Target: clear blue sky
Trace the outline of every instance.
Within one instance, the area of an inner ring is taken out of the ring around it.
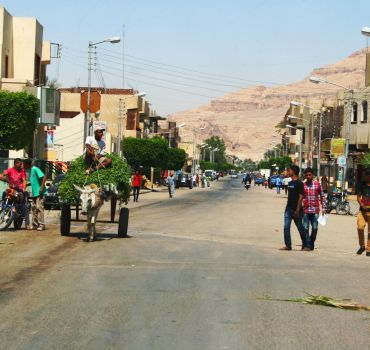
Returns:
[[[115,35],[122,36],[122,25],[125,24],[125,44],[126,58],[126,87],[132,87],[145,92],[154,109],[164,115],[197,106],[225,93],[235,90],[240,86],[248,86],[253,81],[287,83],[302,79],[315,67],[320,67],[334,62],[365,46],[365,38],[360,34],[361,26],[370,26],[370,0],[347,1],[341,0],[138,0],[91,0],[87,1],[67,0],[60,1],[40,0],[5,0],[1,2],[13,16],[36,16],[44,27],[44,39],[63,44],[59,80],[63,86],[87,84],[87,45],[89,40],[96,41]],[[98,57],[106,87],[122,87],[122,45],[103,44],[98,50]],[[47,74],[52,78],[57,74],[55,61]],[[193,72],[195,70],[209,75]],[[243,80],[229,79],[235,77]]]

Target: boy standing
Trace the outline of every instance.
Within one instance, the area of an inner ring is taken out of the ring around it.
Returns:
[[[288,185],[288,197],[287,204],[284,215],[284,236],[285,246],[279,249],[284,251],[288,251],[292,250],[291,235],[290,229],[292,220],[293,220],[299,232],[301,238],[303,251],[310,251],[310,240],[308,234],[304,228],[302,222],[303,215],[302,206],[303,199],[304,193],[304,187],[303,182],[299,180],[299,175],[300,169],[297,165],[293,165],[288,168],[288,174],[292,179]]]
[[[32,228],[41,231],[45,230],[44,217],[44,195],[46,192],[45,184],[46,182],[46,175],[42,171],[42,170],[35,166],[31,160],[28,159],[24,162],[26,169],[30,169],[30,180],[32,192],[32,205],[31,209],[32,213]]]
[[[360,185],[358,191],[357,200],[360,206],[360,210],[357,217],[357,223],[359,242],[360,247],[357,252],[358,255],[361,255],[366,249],[366,256],[370,256],[370,229],[369,225],[370,221],[370,169],[366,169],[365,173],[365,177],[364,181]],[[365,230],[366,224],[368,229],[368,234],[367,245],[365,249]]]
[[[320,211],[320,205],[321,203],[322,212],[324,216],[326,208],[325,198],[320,182],[315,180],[314,179],[313,169],[308,167],[305,171],[305,176],[306,180],[304,184],[304,188],[303,211],[304,209],[303,224],[308,236],[309,234],[309,228],[311,223],[310,249],[314,250],[315,246],[314,246],[317,235],[318,229],[318,219]]]

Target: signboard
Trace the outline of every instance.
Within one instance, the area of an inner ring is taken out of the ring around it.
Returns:
[[[97,91],[91,91],[90,96],[90,113],[95,113],[99,111],[100,110],[101,100],[101,96],[99,92]],[[80,107],[82,111],[82,112],[87,113],[87,109],[88,103],[87,104],[88,98],[88,91],[81,92]]]
[[[343,167],[347,166],[346,165],[346,157],[343,155],[342,155],[337,158],[337,162],[338,166]]]
[[[38,87],[37,92],[37,96],[40,101],[40,113],[39,124],[45,124],[50,125],[59,126],[60,108],[60,92],[53,88],[47,87]]]
[[[333,138],[331,141],[331,154],[333,158],[336,158],[344,154],[345,152],[345,139],[337,139]]]
[[[45,144],[44,146],[45,150],[54,150],[54,143],[55,131],[53,130],[47,130],[45,133]]]

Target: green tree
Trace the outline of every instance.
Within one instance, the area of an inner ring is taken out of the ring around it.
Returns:
[[[168,167],[168,169],[174,170],[178,170],[182,169],[185,163],[186,159],[186,153],[183,149],[173,148],[169,148]]]
[[[200,167],[202,171],[209,170],[214,170],[216,167],[216,163],[211,162],[207,161],[200,161]]]
[[[168,164],[169,152],[168,146],[166,140],[158,137],[151,139],[139,139],[128,137],[123,140],[123,153],[127,161],[131,168],[135,170],[140,166],[142,166],[146,175],[150,175],[150,169],[151,167],[163,169],[166,169]]]
[[[32,143],[33,133],[36,127],[36,123],[38,115],[38,99],[33,95],[22,92],[16,92],[0,91],[0,149],[13,149],[18,150],[27,147]]]
[[[224,140],[218,136],[211,136],[211,137],[205,140],[204,143],[213,148],[219,150],[214,152],[214,161],[219,165],[223,164],[225,162],[226,158],[226,148]],[[210,159],[210,152],[212,152],[208,149],[206,149],[206,159]]]

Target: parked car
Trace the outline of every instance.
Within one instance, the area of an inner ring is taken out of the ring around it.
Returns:
[[[176,181],[176,188],[184,187],[188,187],[190,189],[194,188],[193,187],[192,179],[192,175],[190,174],[179,174]]]
[[[272,175],[270,178],[270,188],[272,188],[276,187],[276,180],[279,176],[280,178],[280,175]]]
[[[60,203],[58,193],[58,188],[60,183],[63,179],[65,176],[65,174],[60,174],[55,177],[55,178],[52,183],[49,187],[47,192],[44,196],[44,208],[48,210],[59,210],[60,208]]]
[[[260,177],[256,177],[254,181],[254,186],[258,185],[256,186],[258,186],[262,185],[263,187],[265,180],[265,178]]]

